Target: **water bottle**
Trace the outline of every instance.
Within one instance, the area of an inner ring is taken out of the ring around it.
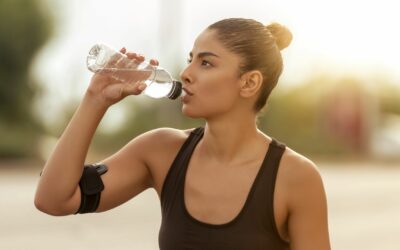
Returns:
[[[147,86],[143,93],[151,97],[156,98],[166,97],[173,100],[184,94],[181,82],[174,80],[166,70],[160,67],[151,65],[147,62],[143,62],[139,63],[134,60],[129,59],[126,55],[104,44],[96,44],[91,48],[87,57],[87,66],[89,70],[95,73],[106,74],[110,75],[114,79],[127,83],[144,82]]]

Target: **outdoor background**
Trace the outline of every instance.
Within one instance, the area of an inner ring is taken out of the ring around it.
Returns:
[[[0,249],[158,249],[158,232],[161,218],[159,201],[155,191],[149,190],[123,205],[106,213],[60,217],[53,217],[39,212],[33,205],[34,194],[41,169],[84,94],[92,74],[86,69],[86,56],[93,43],[102,42],[143,54],[148,58],[155,58],[178,79],[197,35],[209,25],[223,18],[238,17],[253,18],[265,24],[276,21],[287,26],[295,36],[290,46],[281,52],[284,59],[284,71],[259,121],[261,130],[314,161],[321,171],[328,198],[330,234],[332,249],[393,250],[400,248],[400,140],[400,36],[396,27],[400,22],[396,1],[386,0],[357,1],[337,0],[333,1],[315,0],[292,1],[288,0],[223,0],[217,1],[149,0],[145,1],[129,0],[100,1],[90,0],[0,0]],[[145,96],[136,96],[127,98],[108,110],[97,131],[86,162],[96,162],[113,153],[140,133],[159,127],[189,128],[205,124],[203,120],[193,120],[181,115],[181,101],[154,99]]]

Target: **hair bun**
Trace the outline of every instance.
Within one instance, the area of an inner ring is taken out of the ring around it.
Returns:
[[[291,42],[293,37],[292,34],[288,28],[278,23],[274,22],[266,26],[266,27],[270,32],[275,39],[275,41],[279,49],[281,50],[289,46]]]

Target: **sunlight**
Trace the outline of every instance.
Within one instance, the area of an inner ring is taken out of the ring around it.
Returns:
[[[400,34],[395,31],[395,24],[400,24],[400,18],[396,12],[396,2],[388,0],[376,1],[348,1],[344,0],[328,1],[309,0],[301,1],[280,1],[282,12],[289,24],[295,34],[295,42],[292,44],[294,49],[305,50],[309,56],[316,57],[328,62],[336,64],[343,69],[349,67],[355,71],[369,69],[387,69],[399,75],[398,60],[400,53],[398,46],[400,43]]]

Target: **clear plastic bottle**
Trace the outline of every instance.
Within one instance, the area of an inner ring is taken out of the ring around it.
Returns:
[[[108,74],[115,79],[127,83],[144,82],[147,86],[143,93],[154,98],[159,98],[166,97],[170,99],[175,99],[184,94],[181,82],[174,80],[166,70],[160,67],[151,65],[147,62],[138,63],[134,60],[129,59],[126,55],[119,52],[104,44],[96,44],[91,49],[87,58],[87,66],[89,70],[95,73]]]

